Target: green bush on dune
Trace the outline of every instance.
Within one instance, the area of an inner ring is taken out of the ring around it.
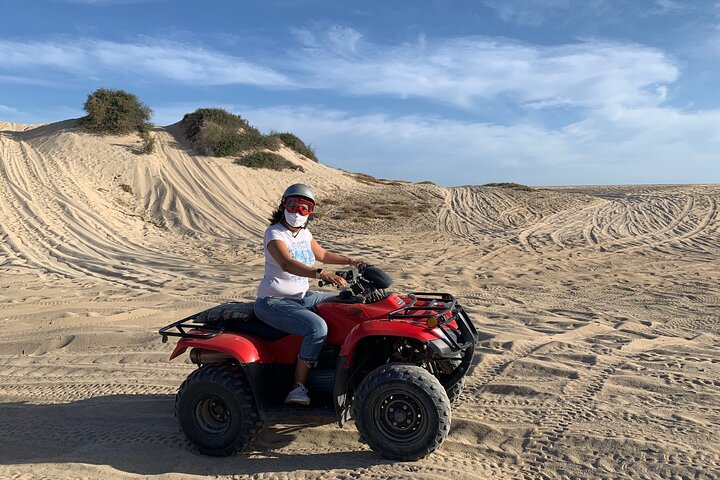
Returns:
[[[276,170],[287,170],[285,169],[304,171],[302,166],[294,164],[283,157],[275,153],[264,151],[259,151],[247,154],[237,159],[234,163],[248,167],[255,168],[264,168]]]
[[[147,123],[140,125],[137,129],[138,133],[141,139],[141,152],[145,154],[152,154],[155,150],[155,145],[156,141],[155,137],[150,134],[151,125]]]
[[[80,127],[92,133],[103,135],[122,135],[137,132],[141,140],[140,152],[146,154],[154,153],[155,147],[155,138],[150,134],[153,124],[148,121],[152,115],[152,110],[140,102],[136,96],[122,90],[113,90],[101,88],[88,95],[87,99],[83,107],[88,115],[80,119],[78,123]]]
[[[264,149],[275,150],[279,148],[278,140],[262,134],[241,117],[218,108],[203,108],[185,115],[182,121],[186,138],[190,140],[197,151],[202,155],[223,156],[238,155],[248,151],[256,151]]]
[[[269,137],[278,139],[285,145],[296,152],[316,162],[319,162],[314,149],[311,145],[306,144],[294,134],[287,132],[271,132]]]
[[[196,151],[202,155],[224,156],[240,156],[234,163],[254,168],[268,168],[276,170],[290,169],[303,171],[302,167],[291,162],[273,152],[278,150],[283,144],[312,160],[318,161],[313,148],[307,145],[295,135],[285,132],[274,132],[269,135],[264,135],[240,116],[219,108],[202,108],[184,116],[182,124],[186,138],[190,141]]]
[[[79,126],[91,132],[103,135],[121,135],[130,133],[142,128],[149,130],[152,125],[149,121],[153,110],[140,102],[136,96],[122,90],[113,90],[100,88],[89,95],[83,107],[88,114],[79,120]]]
[[[199,154],[223,157],[230,156],[242,156],[236,163],[258,168],[287,169],[303,170],[302,168],[271,152],[279,149],[283,144],[312,160],[318,161],[313,148],[305,143],[293,134],[286,132],[274,132],[269,135],[264,135],[243,118],[219,108],[202,108],[184,116],[181,123],[186,137]],[[113,90],[100,88],[89,95],[83,109],[89,114],[79,120],[79,126],[90,132],[102,135],[122,135],[137,131],[141,139],[140,152],[147,154],[154,152],[156,140],[151,131],[153,124],[149,122],[152,112],[150,108],[140,102],[136,96],[123,90]]]

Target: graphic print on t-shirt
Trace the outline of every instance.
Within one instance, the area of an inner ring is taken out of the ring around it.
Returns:
[[[290,249],[291,256],[296,260],[300,261],[306,265],[311,266],[314,264],[314,256],[311,249],[307,249],[308,243],[305,242],[292,245]],[[291,281],[295,282],[302,281],[306,280],[302,277],[293,275]]]
[[[306,244],[295,244],[290,251],[292,258],[299,261],[311,267],[314,263],[314,257],[311,250],[306,248]]]

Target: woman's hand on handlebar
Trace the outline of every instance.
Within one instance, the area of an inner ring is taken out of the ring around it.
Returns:
[[[346,280],[342,277],[341,277],[330,271],[324,271],[319,275],[319,279],[323,282],[327,284],[332,284],[341,287],[347,286]]]
[[[371,265],[371,262],[368,261],[364,259],[360,259],[350,258],[349,260],[349,264],[354,267],[358,267],[360,264],[364,264]]]

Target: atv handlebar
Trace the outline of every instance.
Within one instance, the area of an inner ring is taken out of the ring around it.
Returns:
[[[342,288],[345,291],[349,290],[355,295],[362,295],[366,302],[373,302],[386,297],[388,295],[385,290],[388,287],[393,283],[391,278],[379,268],[369,264],[363,263],[359,263],[357,267],[336,271],[335,274],[343,278],[348,285]],[[332,283],[320,280],[317,285],[321,287]]]
[[[335,274],[343,278],[347,283],[347,287],[353,288],[351,287],[356,284],[358,279],[362,273],[369,264],[360,263],[357,268],[354,268],[336,271]],[[329,285],[333,283],[321,280],[318,282],[318,286],[321,287]],[[336,287],[340,289],[340,286]]]

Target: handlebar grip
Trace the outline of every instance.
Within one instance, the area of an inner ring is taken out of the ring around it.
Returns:
[[[330,282],[326,282],[321,280],[318,282],[318,286],[321,287],[322,287],[326,285],[330,284]]]

